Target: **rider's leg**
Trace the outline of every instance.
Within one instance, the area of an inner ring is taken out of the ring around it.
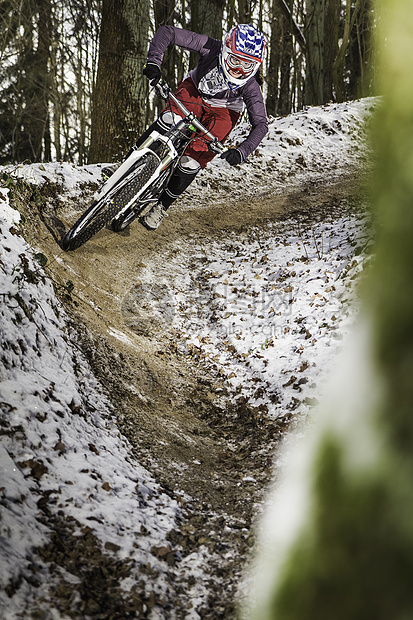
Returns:
[[[139,148],[150,135],[153,131],[157,131],[158,133],[162,135],[169,131],[174,123],[178,122],[182,117],[175,113],[168,110],[164,110],[156,121],[149,126],[136,142],[134,146],[129,152],[127,156],[128,156],[132,153],[134,149]]]
[[[165,191],[161,195],[158,203],[145,215],[140,219],[141,223],[149,230],[154,230],[158,228],[167,210],[171,205],[188,187],[200,170],[201,167],[198,161],[184,154],[179,165],[172,176]]]
[[[215,155],[202,140],[195,140],[188,147],[185,152],[177,169],[172,176],[165,191],[162,194],[159,201],[147,214],[140,218],[141,223],[150,230],[154,230],[158,228],[167,210],[171,205],[187,188],[201,169],[205,168],[207,164]],[[230,133],[239,117],[239,113],[225,108],[217,108],[211,109],[207,108],[203,113],[201,119],[205,124],[220,140],[224,140]],[[191,94],[191,88],[195,88],[192,82],[187,87],[189,94]]]
[[[180,163],[171,178],[165,190],[160,197],[160,201],[165,209],[168,209],[173,202],[188,188],[201,168],[200,163],[193,158],[183,154]]]

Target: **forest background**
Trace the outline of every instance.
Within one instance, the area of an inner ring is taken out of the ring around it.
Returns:
[[[80,165],[119,159],[153,119],[159,104],[150,94],[149,82],[142,75],[149,43],[156,29],[163,24],[171,24],[220,39],[236,23],[251,23],[266,34],[267,50],[263,70],[263,89],[269,116],[285,115],[309,105],[318,105],[333,101],[340,102],[374,94],[375,61],[372,52],[372,37],[375,27],[375,15],[372,0],[17,0],[16,0],[2,0],[0,12],[0,163],[55,161],[72,161]],[[166,80],[174,87],[197,60],[194,56],[172,45],[165,55],[162,70]]]

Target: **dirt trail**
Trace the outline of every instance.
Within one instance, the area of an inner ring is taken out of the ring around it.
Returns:
[[[287,217],[311,217],[332,211],[357,191],[353,175],[330,181],[310,184],[282,195],[256,199],[235,205],[208,205],[203,208],[192,208],[187,204],[174,208],[156,233],[149,233],[136,221],[128,232],[118,235],[105,230],[75,252],[63,253],[43,221],[50,223],[50,202],[41,209],[41,220],[28,220],[28,233],[48,258],[48,269],[52,278],[60,283],[73,282],[72,302],[65,303],[95,373],[110,395],[119,427],[128,438],[140,462],[152,472],[165,491],[177,496],[185,493],[191,500],[182,499],[187,521],[195,523],[196,538],[185,535],[185,524],[171,536],[171,543],[193,548],[217,532],[221,543],[236,551],[237,557],[247,554],[252,542],[250,527],[256,503],[260,501],[270,479],[272,458],[278,442],[291,423],[290,413],[278,421],[269,420],[240,397],[236,403],[228,392],[223,371],[202,359],[196,350],[189,351],[180,346],[173,331],[154,329],[150,335],[139,334],[125,323],[122,303],[131,288],[139,282],[143,267],[150,265],[154,272],[178,280],[180,276],[169,263],[168,257],[182,256],[182,274],[188,268],[193,246],[201,247],[211,239],[224,237],[226,230],[247,231]],[[229,617],[237,567],[229,561],[223,570],[228,574],[227,602],[220,596],[223,617]],[[71,204],[57,207],[56,214],[66,225],[77,217]],[[257,484],[241,484],[246,476],[255,479]]]
[[[89,359],[102,382],[108,388],[117,408],[123,429],[142,456],[148,450],[145,461],[171,479],[168,484],[174,489],[174,476],[169,473],[184,464],[185,471],[179,478],[180,486],[191,495],[208,498],[214,509],[227,510],[236,514],[244,514],[243,501],[234,502],[227,473],[229,461],[221,455],[227,452],[219,432],[212,432],[206,412],[209,408],[222,410],[224,382],[220,376],[191,355],[185,355],[178,351],[173,333],[161,333],[156,329],[149,337],[140,335],[126,327],[122,311],[122,301],[139,279],[142,268],[148,265],[173,279],[180,276],[174,272],[168,273],[168,252],[175,256],[178,251],[182,253],[182,269],[186,268],[192,248],[217,237],[224,237],[226,230],[247,230],[254,226],[265,226],[266,222],[296,215],[304,216],[331,210],[352,192],[352,178],[342,177],[334,182],[310,185],[284,195],[258,199],[244,204],[217,206],[210,205],[200,209],[174,208],[156,233],[148,232],[136,221],[126,233],[119,235],[104,230],[76,252],[62,253],[44,225],[36,235],[49,262],[53,277],[63,283],[71,280],[74,285],[73,298],[78,306],[70,305],[69,309],[76,325],[82,331]],[[57,211],[62,219],[73,221],[75,214],[72,207]],[[193,467],[193,460],[201,461],[203,466]],[[233,481],[236,488],[238,480],[237,475]]]

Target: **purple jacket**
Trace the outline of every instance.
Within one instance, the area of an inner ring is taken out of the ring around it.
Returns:
[[[212,70],[218,66],[222,41],[173,26],[167,25],[158,29],[150,44],[148,54],[148,61],[161,66],[165,51],[170,44],[174,44],[186,50],[200,54],[198,64],[189,74],[198,89],[201,80]],[[214,95],[206,95],[200,91],[201,96],[212,105],[241,110],[245,103],[252,129],[247,138],[237,147],[241,153],[244,159],[255,150],[268,131],[268,121],[265,106],[261,89],[256,79],[252,77],[242,86],[233,90],[228,87]]]

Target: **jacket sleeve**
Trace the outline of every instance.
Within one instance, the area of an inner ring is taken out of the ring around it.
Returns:
[[[148,52],[148,61],[161,66],[164,54],[169,45],[174,44],[182,48],[191,52],[195,52],[201,54],[206,53],[211,47],[212,39],[206,35],[195,33],[187,30],[168,25],[160,27],[155,34],[150,44]]]
[[[255,79],[251,79],[245,86],[243,90],[242,95],[247,111],[251,129],[250,133],[246,139],[241,143],[237,147],[244,159],[250,155],[258,146],[268,131],[268,119],[261,89],[258,83]]]

